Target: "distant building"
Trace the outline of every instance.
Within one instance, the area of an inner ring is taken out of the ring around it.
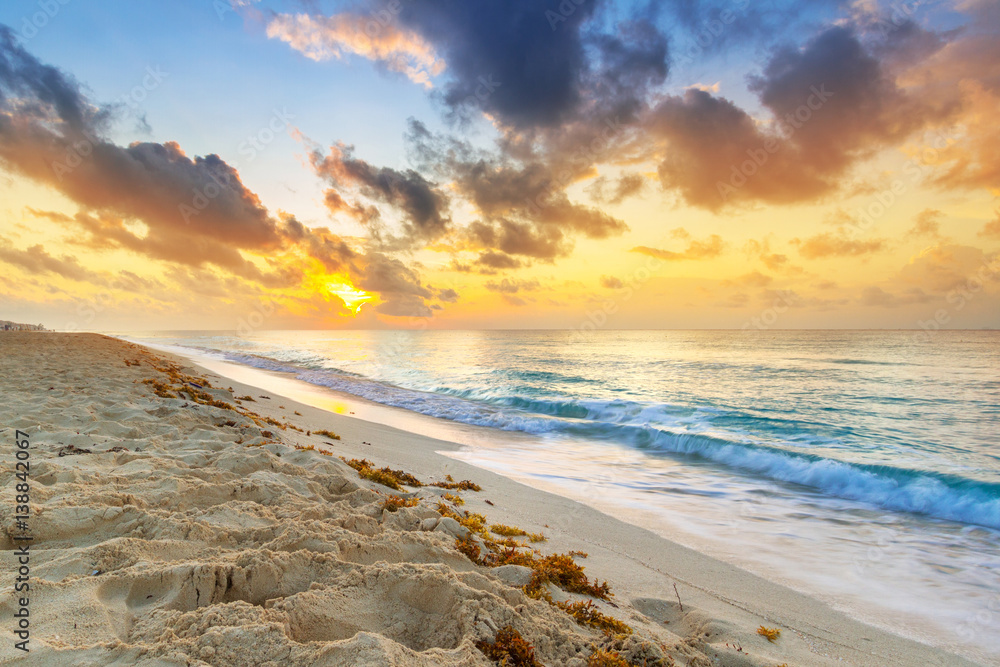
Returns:
[[[44,326],[40,324],[35,325],[29,324],[19,323],[8,321],[0,320],[0,330],[7,331],[44,331],[46,330]]]

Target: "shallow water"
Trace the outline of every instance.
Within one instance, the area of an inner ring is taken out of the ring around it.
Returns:
[[[490,437],[477,437],[457,456],[621,515],[654,531],[820,597],[864,619],[983,660],[1000,659],[1000,376],[1000,334],[993,332],[798,332],[648,331],[595,333],[500,331],[468,332],[339,331],[335,332],[265,332],[239,337],[203,331],[127,335],[136,341],[180,346],[243,365],[291,373],[303,382],[438,418],[495,429]]]

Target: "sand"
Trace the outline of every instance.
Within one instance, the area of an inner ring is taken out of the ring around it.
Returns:
[[[825,665],[970,665],[975,663],[857,622],[821,603],[561,497],[531,488],[443,455],[459,446],[312,407],[213,374],[176,358],[98,334],[0,333],[0,479],[5,490],[0,508],[3,639],[0,663],[44,665],[492,665],[476,643],[493,641],[499,629],[511,625],[531,645],[540,664],[585,666],[598,646],[617,653],[629,664],[743,667]],[[577,550],[589,555],[575,558],[591,579],[610,583],[611,600],[592,600],[601,613],[628,624],[635,632],[625,640],[578,623],[554,602],[592,599],[546,584],[550,602],[525,593],[531,571],[517,566],[494,568],[476,564],[455,548],[463,528],[437,511],[446,489],[425,486],[394,491],[359,476],[340,456],[404,470],[426,483],[469,479],[482,491],[450,491],[466,503],[451,510],[483,513],[489,520],[544,534],[546,542],[523,542],[543,555]],[[14,595],[14,429],[31,434],[31,654],[17,651],[11,631],[18,596]],[[163,396],[195,377],[200,401]],[[416,504],[393,511],[384,508],[391,494]],[[755,631],[762,625],[782,630],[773,644]],[[335,431],[342,439],[310,433],[321,429]]]

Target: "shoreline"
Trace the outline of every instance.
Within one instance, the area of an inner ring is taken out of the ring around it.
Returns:
[[[484,488],[480,493],[462,492],[463,510],[485,514],[490,522],[516,525],[530,532],[543,532],[548,540],[536,546],[545,554],[581,550],[590,555],[581,562],[590,578],[610,582],[617,607],[602,605],[601,609],[633,626],[637,633],[670,648],[666,652],[681,664],[755,665],[851,664],[856,665],[963,665],[975,663],[856,621],[818,601],[658,536],[648,530],[621,521],[572,500],[525,485],[439,452],[458,450],[459,445],[276,396],[244,405],[260,415],[308,431],[331,429],[342,437],[335,441],[305,435],[290,427],[277,433],[282,444],[267,444],[259,450],[286,459],[336,469],[344,478],[370,492],[376,492],[335,457],[371,459],[378,467],[402,468],[422,480],[471,479]],[[62,346],[80,355],[80,348],[100,348],[106,358],[126,358],[140,346],[97,335],[45,334],[47,341],[35,347]],[[491,579],[490,569],[475,566],[445,542],[419,555],[420,568],[433,564]],[[260,389],[197,367],[188,359],[156,350],[150,356],[170,359],[218,386],[232,386],[236,396],[259,395]],[[532,600],[522,601],[543,622],[561,623],[559,611]],[[564,653],[576,640],[567,638],[562,647],[535,647],[565,660],[550,664],[570,664],[581,657]],[[759,625],[777,626],[785,632],[772,644],[754,632]],[[332,655],[352,640],[345,637],[311,649]],[[295,444],[333,451],[333,458],[294,449]],[[62,649],[50,643],[55,665],[65,651],[95,650],[78,648]],[[409,656],[387,664],[422,664],[419,657]],[[122,364],[119,370],[139,379],[138,369]],[[142,396],[152,404],[181,400]],[[118,386],[119,394],[134,401],[126,386]],[[105,377],[99,365],[91,369],[93,377]],[[73,461],[41,459],[52,466]],[[676,603],[674,582],[685,611]],[[232,452],[240,446],[233,441],[225,449]],[[503,592],[516,598],[521,593],[511,589]],[[45,641],[45,629],[39,628],[37,637]],[[210,608],[196,605],[188,614]],[[0,428],[14,428],[6,418]],[[106,440],[117,429],[108,426]],[[577,641],[594,643],[600,636]],[[209,413],[220,409],[201,405]],[[336,662],[313,662],[304,664],[341,664]],[[302,590],[284,599],[306,594]],[[142,366],[143,378],[151,373]],[[213,660],[206,664],[231,664]],[[459,646],[470,644],[465,636]],[[11,656],[4,646],[3,658]],[[445,660],[436,653],[432,660]]]

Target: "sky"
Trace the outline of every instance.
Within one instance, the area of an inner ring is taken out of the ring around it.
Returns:
[[[984,0],[835,1],[650,0],[287,0],[10,0],[0,5],[0,319],[37,323],[59,330],[402,328],[726,328],[756,330],[799,328],[995,328],[1000,320],[1000,3]]]

